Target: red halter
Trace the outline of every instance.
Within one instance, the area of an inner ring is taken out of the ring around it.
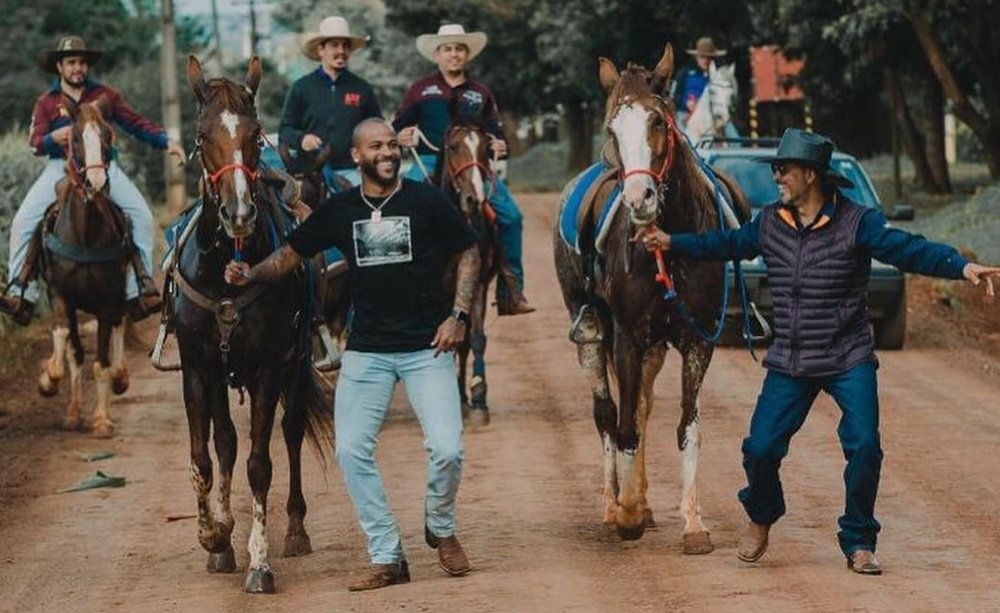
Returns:
[[[658,185],[663,183],[667,173],[672,166],[676,143],[676,127],[673,119],[669,114],[665,114],[665,118],[668,134],[667,152],[662,166],[658,174],[649,169],[634,169],[622,174],[621,182],[623,182],[632,175],[647,175],[652,177]]]
[[[483,213],[489,222],[493,223],[497,215],[489,203],[489,198],[493,191],[494,179],[494,175],[488,166],[481,162],[475,161],[471,161],[461,165],[455,169],[450,169],[450,171],[453,183],[457,182],[462,173],[471,168],[477,167],[484,172],[488,180],[490,188],[485,197],[484,201],[481,205]]]
[[[230,171],[240,171],[248,178],[251,183],[255,181],[257,177],[257,172],[245,165],[234,163],[230,163],[221,167],[212,174],[208,176],[210,182],[214,187],[223,174]]]

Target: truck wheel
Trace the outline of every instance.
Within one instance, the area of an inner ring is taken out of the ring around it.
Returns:
[[[897,350],[903,348],[906,331],[907,307],[906,290],[904,286],[894,310],[889,311],[880,319],[873,321],[874,341],[877,349]]]

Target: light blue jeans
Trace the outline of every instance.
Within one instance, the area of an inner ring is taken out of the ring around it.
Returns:
[[[428,476],[425,509],[425,525],[435,536],[446,537],[455,534],[455,500],[460,481],[463,456],[461,409],[452,352],[445,352],[435,357],[433,349],[394,353],[345,352],[336,389],[334,419],[336,438],[335,455],[360,524],[367,537],[369,555],[373,564],[392,564],[403,558],[399,529],[390,508],[375,457],[379,434],[397,381],[402,379],[411,404],[423,431],[425,448],[428,454]]]
[[[504,260],[516,277],[521,290],[524,290],[524,273],[522,255],[523,216],[504,181],[497,177],[495,183],[495,187],[488,198],[496,214]],[[428,180],[415,160],[403,177],[421,182]],[[435,171],[437,159],[435,155],[421,155],[420,159],[428,174],[432,177]],[[505,290],[504,283],[497,283],[498,296]]]
[[[11,223],[8,271],[8,285],[17,278],[25,262],[28,245],[32,235],[44,216],[46,209],[56,200],[55,186],[65,175],[65,160],[50,159],[20,205]],[[130,220],[132,225],[133,241],[139,251],[148,274],[152,274],[152,254],[154,242],[154,219],[151,211],[143,196],[116,162],[112,161],[108,170],[108,177],[111,198]],[[126,274],[126,298],[131,299],[139,295],[135,274]],[[35,282],[31,282],[24,292],[24,299],[37,303],[40,292]]]

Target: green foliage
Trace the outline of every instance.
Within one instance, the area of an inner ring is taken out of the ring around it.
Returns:
[[[5,283],[7,276],[7,268],[10,224],[15,212],[34,180],[41,171],[43,164],[42,160],[31,155],[27,146],[28,136],[25,130],[17,129],[0,136],[0,276]]]

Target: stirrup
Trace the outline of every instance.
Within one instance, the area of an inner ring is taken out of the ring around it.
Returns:
[[[179,361],[168,364],[163,364],[163,350],[168,334],[167,325],[167,321],[160,321],[157,337],[150,355],[152,366],[158,370],[163,371],[174,371],[182,369]]]
[[[744,330],[743,335],[744,340],[753,342],[764,341],[771,339],[773,335],[771,327],[762,315],[753,301],[749,301],[749,305],[750,309],[761,331],[761,335],[754,335],[752,330]]]
[[[603,335],[599,328],[594,336],[587,336],[583,330],[584,319],[588,316],[588,312],[593,308],[591,304],[584,304],[580,309],[577,315],[571,325],[568,336],[570,341],[576,344],[593,344],[602,342]]]
[[[315,369],[321,372],[331,372],[339,369],[341,365],[342,354],[334,341],[327,325],[325,323],[318,326],[320,343],[324,353],[324,357],[319,360],[315,361],[313,365]]]

